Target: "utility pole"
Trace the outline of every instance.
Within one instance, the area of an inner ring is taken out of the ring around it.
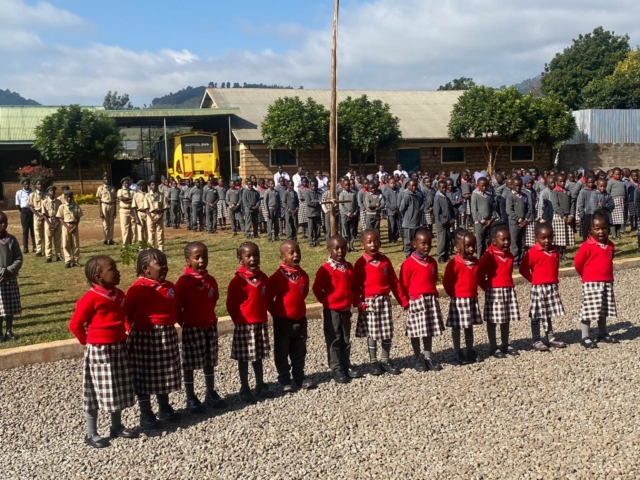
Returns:
[[[337,62],[337,38],[338,22],[339,0],[334,0],[333,32],[332,43],[331,72],[331,93],[330,116],[330,129],[329,133],[330,155],[330,194],[332,202],[331,215],[331,236],[336,235],[338,230],[337,226],[338,220],[334,206],[337,200],[336,195],[336,183],[338,178],[337,159]]]

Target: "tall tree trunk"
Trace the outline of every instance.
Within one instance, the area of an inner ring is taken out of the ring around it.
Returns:
[[[84,195],[84,188],[83,183],[82,172],[81,161],[78,161],[78,169],[80,184],[80,194],[83,195]]]

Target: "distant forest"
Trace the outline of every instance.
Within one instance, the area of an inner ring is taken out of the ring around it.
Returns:
[[[19,93],[8,90],[4,90],[0,89],[0,105],[9,105],[13,106],[30,105],[39,105],[41,104],[33,100],[22,97]]]

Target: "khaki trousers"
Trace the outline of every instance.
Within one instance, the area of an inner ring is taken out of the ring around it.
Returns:
[[[161,251],[164,251],[164,220],[162,217],[155,225],[152,221],[150,216],[149,218],[148,225],[148,240],[151,247],[156,248]]]
[[[38,216],[33,214],[34,229],[35,243],[34,252],[43,254],[44,248],[44,243],[45,239],[44,228],[45,221],[39,221]]]
[[[138,217],[141,223],[140,225],[136,224],[136,236],[135,243],[139,242],[148,243],[149,241],[149,228],[150,218],[148,214],[143,212],[138,212]]]
[[[64,254],[65,259],[65,263],[79,263],[79,256],[80,252],[79,245],[79,232],[77,228],[71,233],[63,226],[61,226],[62,232],[62,247]]]
[[[45,255],[47,259],[57,258],[57,256],[62,255],[61,242],[62,230],[65,228],[59,223],[57,228],[54,230],[52,230],[48,223],[45,222]]]
[[[113,241],[114,225],[114,213],[115,205],[111,204],[101,203],[101,212],[104,217],[102,220],[104,241]]]
[[[121,208],[119,213],[120,215],[120,220],[122,236],[122,245],[129,245],[133,243],[133,221],[130,210],[128,209]]]

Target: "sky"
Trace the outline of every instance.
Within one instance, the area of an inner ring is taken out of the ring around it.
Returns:
[[[169,0],[0,0],[0,89],[8,89],[47,105],[69,104],[100,105],[107,90],[129,94],[134,105],[149,104],[153,98],[191,86],[227,81],[325,88],[330,87],[330,55],[333,0],[247,0],[196,2]],[[477,83],[494,86],[509,85],[537,75],[552,58],[580,34],[591,32],[597,25],[631,37],[631,46],[640,44],[640,2],[634,0],[370,0],[343,0],[340,5],[338,60],[338,89],[434,89],[458,76],[472,77]]]

